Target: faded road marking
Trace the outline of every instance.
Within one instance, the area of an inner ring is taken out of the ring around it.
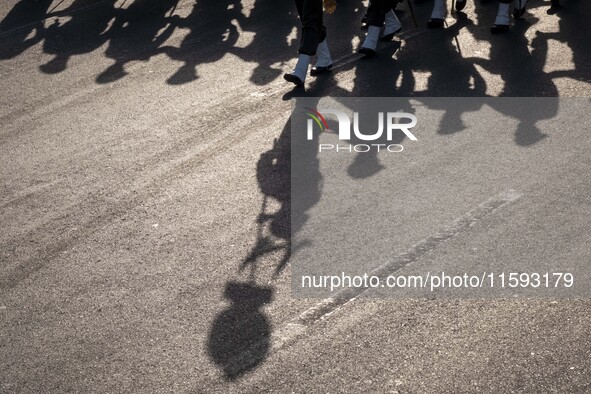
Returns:
[[[369,275],[384,278],[409,265],[433,250],[441,244],[471,227],[480,220],[501,208],[507,206],[519,199],[523,195],[511,189],[495,196],[483,202],[467,213],[452,222],[439,231],[418,242],[406,252],[399,255],[395,258],[372,271]],[[302,313],[296,318],[280,326],[272,332],[270,340],[271,344],[269,352],[277,351],[290,342],[300,336],[311,326],[316,322],[327,317],[369,290],[369,288],[349,288],[338,291],[333,297],[325,299]],[[256,355],[261,353],[257,349],[266,343],[255,343],[232,359],[224,370],[229,371],[240,371],[245,369],[257,360]]]

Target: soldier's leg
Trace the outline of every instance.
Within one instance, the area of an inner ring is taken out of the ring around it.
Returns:
[[[427,25],[430,28],[443,28],[445,18],[447,14],[447,7],[446,0],[434,0],[434,5],[432,11],[432,13]]]
[[[510,10],[511,0],[499,0],[498,11],[494,24],[491,28],[491,33],[496,34],[505,32],[509,29],[510,21]]]
[[[333,61],[330,52],[327,42],[326,37],[326,30],[323,25],[323,30],[324,32],[322,41],[318,44],[317,48],[316,57],[317,55],[316,63],[309,74],[316,75],[327,72],[331,70]]]
[[[384,24],[386,13],[393,8],[394,4],[393,0],[372,0],[369,8],[368,9],[368,31],[364,42],[358,52],[361,53],[368,57],[374,56],[377,53],[375,52],[380,35],[381,28]]]
[[[285,74],[284,77],[287,81],[294,83],[295,85],[302,86],[307,75],[312,56],[316,54],[319,43],[325,40],[326,30],[322,24],[323,5],[322,0],[296,0],[296,6],[302,25],[302,35],[300,43],[298,60],[292,74]]]
[[[324,40],[326,34],[326,30],[323,26],[323,4],[322,0],[295,0],[302,25],[302,36],[299,49],[299,54],[305,54],[312,56],[316,54],[318,43]]]
[[[391,9],[385,14],[384,29],[382,36],[380,37],[380,41],[388,41],[392,40],[395,34],[401,31],[402,27],[401,23],[397,17],[393,9]]]

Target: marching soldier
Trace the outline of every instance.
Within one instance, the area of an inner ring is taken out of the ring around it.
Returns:
[[[428,28],[444,28],[444,21],[447,14],[447,5],[446,0],[435,0],[434,5],[431,16],[427,24]],[[455,3],[455,7],[456,11],[460,11],[464,9],[468,0],[457,0]]]
[[[316,55],[317,59],[316,63],[309,74],[316,75],[330,71],[332,67],[332,60],[326,40],[326,29],[322,22],[323,12],[323,3],[328,13],[332,13],[336,7],[336,0],[296,0],[296,6],[302,25],[302,35],[299,50],[299,57],[293,72],[284,74],[284,79],[298,86],[303,86],[307,75],[312,56]]]
[[[393,10],[399,0],[372,0],[368,8],[367,15],[367,19],[368,31],[364,42],[358,52],[365,55],[365,57],[372,57],[376,55],[376,49],[378,41],[388,41],[392,40],[395,34],[401,31],[401,24]],[[382,25],[385,29],[380,37]]]
[[[499,6],[497,15],[494,24],[491,28],[491,34],[497,34],[505,32],[509,29],[510,23],[510,7],[513,0],[499,0]],[[520,18],[525,12],[525,8],[528,0],[515,0],[515,7],[513,11],[513,15],[515,19]]]
[[[499,0],[498,12],[494,24],[491,28],[491,34],[497,34],[505,32],[509,29],[510,23],[510,7],[514,0]],[[447,9],[446,0],[435,0],[431,16],[428,22],[428,28],[443,28],[445,18],[447,14]],[[528,0],[515,0],[515,7],[513,11],[513,15],[515,19],[520,18],[525,12],[526,4]],[[459,11],[463,10],[468,0],[458,0],[455,4],[455,9]],[[551,0],[554,2],[559,0]]]

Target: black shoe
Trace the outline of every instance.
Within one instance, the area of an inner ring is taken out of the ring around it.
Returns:
[[[509,30],[509,25],[500,25],[494,24],[491,28],[491,34],[498,34],[506,32]]]
[[[313,66],[310,72],[310,75],[314,76],[325,73],[330,72],[332,68],[332,64],[331,64],[327,66]]]
[[[302,81],[299,77],[294,74],[289,74],[287,73],[283,75],[285,80],[294,84],[297,86],[302,86],[304,85],[304,81]]]
[[[435,28],[439,29],[444,27],[444,21],[443,19],[435,18],[430,18],[427,24],[427,27],[436,29]]]
[[[467,3],[467,0],[456,0],[455,5],[455,10],[458,11],[462,11],[465,7]]]
[[[364,47],[361,47],[357,52],[364,55],[364,58],[371,58],[375,56],[376,56],[376,51],[372,49]]]
[[[379,39],[379,41],[392,41],[395,35],[401,32],[402,28],[401,26],[400,28],[395,31],[392,33],[385,35],[381,36]]]

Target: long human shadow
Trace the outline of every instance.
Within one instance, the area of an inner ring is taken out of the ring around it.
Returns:
[[[272,149],[261,154],[256,166],[257,179],[262,198],[261,207],[257,217],[257,230],[255,244],[239,265],[238,271],[248,274],[245,282],[228,281],[225,290],[225,296],[231,303],[228,308],[220,312],[212,324],[207,345],[207,351],[212,362],[220,368],[227,380],[232,381],[257,368],[268,356],[272,329],[268,320],[260,311],[265,302],[271,302],[275,287],[260,284],[263,275],[261,265],[272,263],[273,279],[284,271],[292,254],[299,248],[306,245],[292,245],[292,236],[304,226],[308,218],[308,212],[320,199],[322,178],[319,171],[317,152],[318,136],[310,143],[305,146],[296,145],[294,153],[300,155],[297,163],[307,163],[306,167],[298,170],[301,180],[306,183],[306,196],[296,201],[291,201],[292,163],[292,154],[291,117],[286,123],[278,138],[274,141]],[[351,92],[335,87],[334,73],[311,79],[311,87],[307,90],[296,88],[291,91],[287,88],[285,98],[297,101],[302,97],[320,97],[326,94],[328,89],[333,94],[345,96]],[[237,299],[228,293],[237,288],[243,289],[243,297]],[[280,207],[270,211],[269,205]],[[359,22],[360,18],[355,17],[355,22]],[[267,297],[258,297],[264,293]]]
[[[228,281],[224,290],[225,298],[231,303],[226,309],[220,312],[212,324],[206,349],[212,362],[220,368],[226,380],[232,381],[257,368],[268,356],[272,331],[269,319],[260,311],[263,306],[272,301],[275,287],[262,283],[266,279],[263,272],[269,268],[260,266],[271,264],[273,272],[271,282],[285,270],[291,256],[301,247],[306,247],[306,240],[296,246],[292,242],[293,236],[306,224],[310,210],[321,198],[322,176],[319,169],[318,148],[318,135],[310,142],[291,138],[291,117],[286,123],[279,137],[274,141],[272,149],[262,153],[257,162],[256,171],[257,179],[262,198],[261,208],[257,217],[257,230],[255,244],[239,265],[238,271],[247,275],[244,282]],[[334,77],[330,74],[312,80],[309,90],[295,89],[287,96],[297,102],[303,97],[310,99],[305,105],[312,105],[313,99],[323,96],[326,88],[331,87],[332,92],[343,97],[351,93],[334,86]],[[297,189],[306,191],[293,202],[291,192],[294,172],[297,176],[294,182],[301,182]],[[300,167],[293,169],[292,154],[297,154]],[[330,127],[336,129],[336,124],[329,120]],[[354,167],[368,164],[359,162]]]
[[[292,152],[291,121],[290,116],[270,150],[261,154],[256,165],[257,182],[262,196],[261,207],[257,216],[256,240],[249,252],[239,263],[238,272],[247,276],[244,282],[228,281],[223,294],[230,303],[227,309],[220,312],[212,324],[206,349],[212,362],[220,368],[227,380],[232,381],[257,368],[268,357],[272,328],[268,319],[260,310],[263,304],[272,302],[275,286],[263,285],[265,274],[271,267],[271,283],[284,271],[293,253],[305,245],[292,245],[292,236],[306,223],[309,209],[320,200],[321,176],[318,169],[317,148],[317,138],[305,146],[295,145],[295,151],[301,156],[299,162],[309,163],[302,174],[308,186],[306,197],[297,201],[291,199]],[[252,43],[245,48],[235,48],[233,53],[248,61],[255,61],[259,64],[250,77],[251,81],[260,85],[268,83],[285,70],[279,70],[274,67],[296,56],[297,39],[290,44],[291,51],[285,51],[286,39],[296,22],[293,18],[295,8],[292,2],[285,3],[266,0],[258,0],[247,21],[243,21],[243,29],[255,34]],[[300,97],[322,97],[330,89],[333,94],[345,96],[350,92],[335,86],[334,73],[312,78],[309,90],[286,88],[285,99],[293,99],[297,103]],[[353,22],[357,27],[360,20],[359,0],[345,0],[340,3],[334,21],[349,27]],[[255,21],[276,16],[281,20],[284,13],[288,13],[289,23],[284,24],[279,34],[270,34],[269,26],[262,26]],[[243,296],[238,299],[230,295],[232,289],[241,288]],[[340,49],[350,53],[351,47],[343,40]],[[256,56],[273,52],[268,58],[265,54],[263,61]],[[263,4],[271,5],[271,9],[261,8]],[[340,36],[333,36],[328,39],[336,41]]]
[[[257,235],[255,243],[249,253],[240,263],[239,271],[247,271],[248,278],[245,282],[227,281],[225,291],[225,297],[230,303],[229,307],[219,313],[212,325],[208,339],[207,348],[210,358],[222,371],[227,380],[234,380],[254,369],[266,359],[269,351],[272,328],[268,318],[261,312],[261,308],[272,301],[275,290],[274,286],[261,285],[257,273],[262,260],[268,255],[278,253],[281,257],[275,269],[276,275],[282,271],[291,254],[290,236],[291,232],[290,171],[290,157],[291,147],[288,121],[272,149],[261,154],[257,166],[257,178],[263,199],[257,219]],[[277,201],[280,207],[276,212],[269,212],[268,203],[271,198]]]
[[[220,312],[212,324],[207,345],[207,352],[213,363],[219,367],[228,381],[237,379],[258,366],[265,360],[269,352],[272,328],[268,318],[261,312],[261,308],[272,301],[275,290],[273,286],[261,284],[267,279],[263,273],[261,265],[272,264],[272,279],[278,277],[284,270],[294,249],[291,240],[292,233],[297,232],[306,221],[308,210],[319,200],[321,180],[316,155],[316,140],[302,149],[296,146],[297,153],[306,157],[301,160],[311,165],[306,168],[305,178],[309,187],[306,199],[298,200],[294,206],[291,200],[291,157],[292,153],[291,124],[289,118],[280,135],[274,142],[272,149],[261,154],[256,167],[258,185],[262,196],[262,204],[257,217],[257,234],[254,246],[241,262],[238,271],[246,274],[247,278],[244,282],[228,281],[225,288],[225,297],[230,303],[227,309]],[[271,210],[269,206],[272,199],[274,208],[278,205],[278,209]]]

